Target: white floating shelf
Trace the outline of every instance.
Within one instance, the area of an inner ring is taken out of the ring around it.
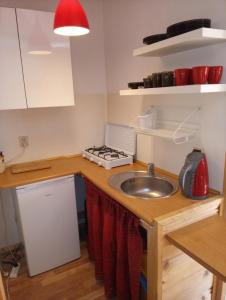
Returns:
[[[216,44],[226,42],[226,30],[219,29],[205,28],[201,28],[196,30],[167,39],[156,43],[139,48],[133,51],[133,56],[151,56],[155,57],[164,56],[174,53],[202,47]]]
[[[120,95],[123,96],[137,96],[154,95],[175,94],[196,94],[211,93],[215,93],[226,92],[226,84],[207,84],[203,85],[196,85],[176,86],[169,87],[151,88],[145,88],[122,90],[120,91]]]

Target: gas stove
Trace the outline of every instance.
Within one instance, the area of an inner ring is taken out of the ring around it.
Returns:
[[[102,166],[107,169],[110,169],[114,167],[133,163],[133,156],[125,153],[125,152],[114,149],[104,145],[104,146],[99,147],[95,147],[89,148],[83,151],[83,157],[88,159],[92,162],[94,162],[100,166]]]
[[[82,151],[83,157],[90,160],[98,165],[108,169],[119,166],[133,163],[133,156],[135,153],[135,134],[133,130],[129,127],[120,125],[112,124],[107,124],[105,132],[105,145],[98,147],[92,147]]]

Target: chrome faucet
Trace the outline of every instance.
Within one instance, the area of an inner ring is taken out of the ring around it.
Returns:
[[[147,166],[147,172],[148,176],[155,176],[155,167],[154,163],[148,163]]]

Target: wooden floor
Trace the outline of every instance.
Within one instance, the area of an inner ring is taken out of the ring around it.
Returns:
[[[9,284],[9,288],[11,300],[106,300],[104,294],[104,290],[102,282],[96,282],[94,274],[94,265],[89,260],[86,246],[84,243],[81,250],[82,254],[80,259],[66,265],[40,275],[30,278],[27,274],[27,270],[25,262],[22,262],[22,266],[19,277],[16,279],[10,279]]]

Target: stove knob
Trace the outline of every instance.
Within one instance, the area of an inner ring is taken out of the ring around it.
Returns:
[[[95,160],[91,157],[89,158],[90,162],[93,162]]]
[[[100,160],[98,163],[98,166],[102,166],[102,162]]]

